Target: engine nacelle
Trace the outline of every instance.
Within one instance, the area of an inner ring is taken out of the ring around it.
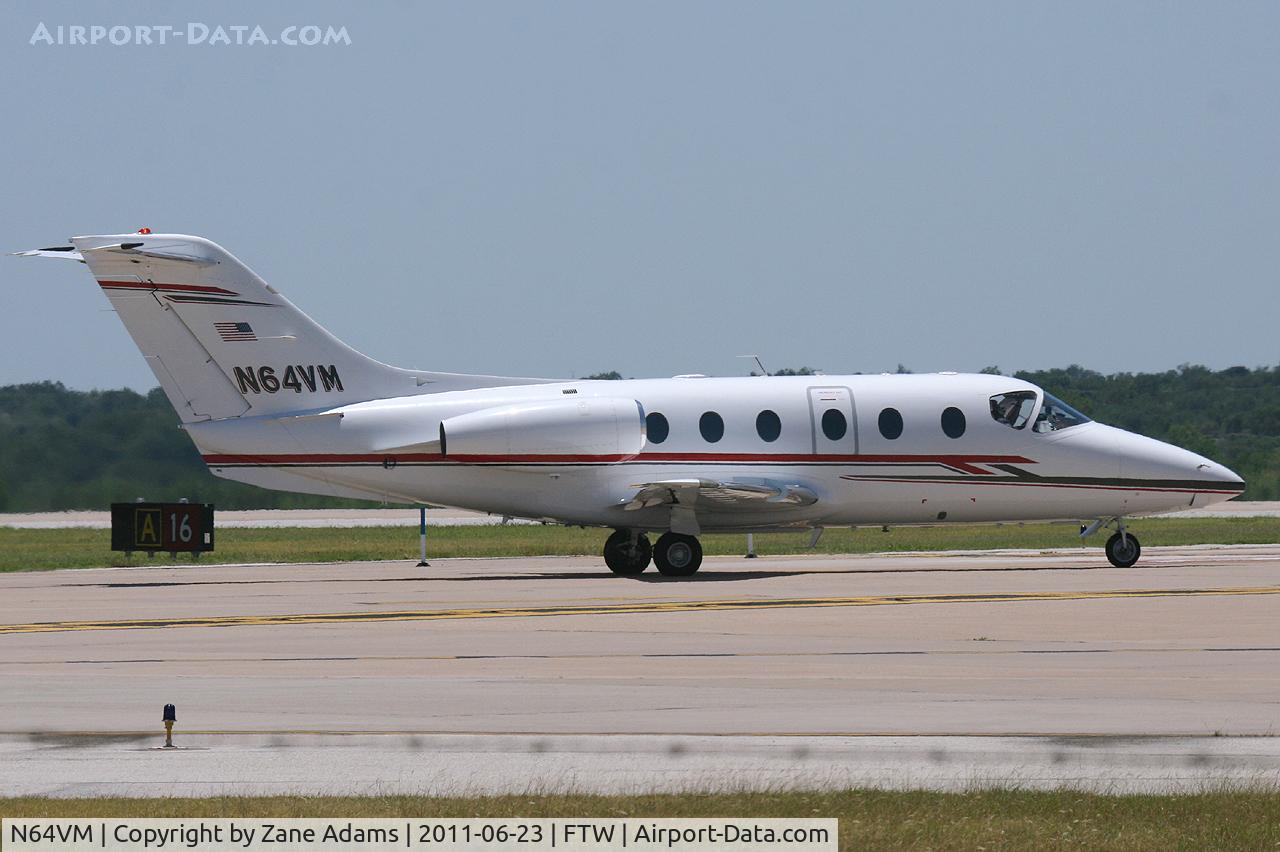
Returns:
[[[521,457],[556,456],[590,456],[602,461],[620,462],[637,456],[645,444],[644,411],[636,399],[587,398],[516,404],[480,410],[447,418],[440,425],[440,451],[445,458],[493,457],[497,460],[519,461]]]

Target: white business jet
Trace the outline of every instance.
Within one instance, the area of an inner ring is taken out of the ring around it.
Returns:
[[[87,265],[139,348],[213,474],[270,489],[407,503],[434,503],[509,516],[615,529],[604,544],[604,560],[616,575],[638,575],[653,561],[664,576],[692,576],[703,559],[698,537],[703,532],[1045,520],[1082,521],[1082,537],[1112,527],[1105,554],[1115,567],[1131,567],[1141,555],[1138,539],[1125,528],[1124,517],[1199,507],[1230,499],[1244,491],[1242,478],[1220,464],[1180,448],[1095,422],[1029,382],[996,375],[924,374],[569,381],[428,372],[386,366],[344,345],[220,246],[199,237],[143,232],[75,238],[67,245],[20,254],[75,259]]]

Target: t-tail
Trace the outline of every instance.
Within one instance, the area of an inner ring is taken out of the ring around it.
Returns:
[[[540,380],[405,370],[379,362],[349,347],[324,329],[222,247],[201,237],[173,234],[143,233],[73,237],[70,245],[18,253],[24,256],[64,257],[85,262],[112,304],[183,422],[317,410],[353,402],[471,388],[533,383]]]

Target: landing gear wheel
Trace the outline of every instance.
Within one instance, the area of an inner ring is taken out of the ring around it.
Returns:
[[[633,576],[641,574],[648,567],[652,554],[652,547],[648,538],[644,534],[639,535],[633,546],[631,532],[626,530],[617,530],[607,538],[603,553],[607,565],[613,573],[623,576]]]
[[[654,560],[659,572],[665,576],[676,577],[686,577],[695,574],[699,568],[702,560],[702,548],[696,537],[668,532],[658,539],[654,553]]]
[[[1140,542],[1132,533],[1127,532],[1123,534],[1117,532],[1110,537],[1106,543],[1105,550],[1109,563],[1118,568],[1127,568],[1133,566],[1139,559],[1141,552]]]

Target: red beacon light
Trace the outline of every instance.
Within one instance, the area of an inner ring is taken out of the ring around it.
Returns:
[[[137,231],[138,234],[147,235],[152,233],[151,229],[147,227],[143,227]]]

